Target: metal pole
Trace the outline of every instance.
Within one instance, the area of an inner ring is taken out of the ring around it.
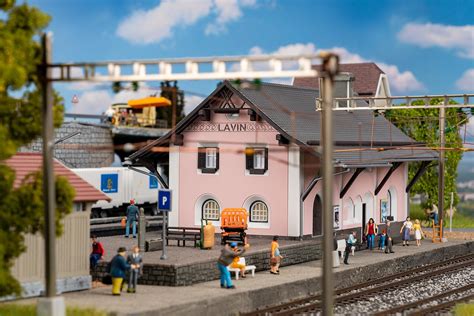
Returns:
[[[438,210],[439,219],[438,219],[440,226],[440,236],[443,237],[443,229],[442,225],[444,212],[444,185],[445,185],[444,181],[445,175],[444,177],[445,161],[445,151],[443,150],[445,146],[445,106],[449,104],[449,101],[447,97],[445,97],[443,107],[440,108],[439,113],[439,122],[440,144],[439,164],[438,189]]]
[[[332,219],[333,207],[333,137],[332,118],[333,96],[333,76],[337,74],[338,64],[338,57],[334,55],[330,54],[323,58],[323,75],[320,86],[321,96],[323,101],[322,110],[322,146],[323,154],[322,158],[323,174],[323,276],[323,315],[329,316],[333,314],[333,253],[333,221]]]
[[[166,242],[166,234],[167,220],[168,212],[164,211],[162,212],[163,216],[162,235],[162,254],[160,258],[161,260],[165,260],[167,259]]]
[[[50,298],[56,296],[56,264],[55,233],[56,229],[55,224],[55,188],[53,164],[53,150],[54,146],[53,129],[53,98],[52,83],[49,79],[52,74],[52,69],[47,67],[52,61],[51,34],[43,34],[42,39],[42,62],[41,75],[42,93],[43,143],[43,194],[45,218],[45,231],[44,235],[45,241],[45,266],[46,288],[46,296]]]

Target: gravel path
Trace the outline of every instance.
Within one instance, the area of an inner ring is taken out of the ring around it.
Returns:
[[[428,278],[424,280],[412,283],[408,283],[406,287],[396,289],[390,292],[378,294],[368,298],[360,299],[358,302],[341,306],[335,306],[334,315],[365,315],[389,309],[401,305],[413,302],[470,284],[474,283],[474,270],[471,266],[462,270]],[[434,305],[440,302],[433,302]]]

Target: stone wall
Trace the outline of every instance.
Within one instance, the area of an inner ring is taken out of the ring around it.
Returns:
[[[219,279],[219,273],[216,264],[215,258],[204,261],[185,265],[151,264],[144,264],[142,276],[138,280],[138,284],[176,286],[184,286]],[[284,258],[280,266],[286,266],[321,259],[321,243],[317,240],[311,240],[302,242],[298,244],[288,245],[279,247]],[[268,270],[270,267],[270,254],[268,250],[262,250],[257,252],[253,252],[245,255],[247,265],[256,265],[256,271]],[[91,271],[94,279],[102,278],[105,274],[107,263],[101,261],[95,271]]]
[[[54,151],[54,157],[70,168],[91,168],[108,167],[114,162],[114,146],[110,127],[85,123],[73,122],[64,122],[61,127],[55,129],[55,141],[75,132],[82,133],[57,144]],[[20,152],[42,152],[42,139],[37,139],[29,145],[21,148]]]

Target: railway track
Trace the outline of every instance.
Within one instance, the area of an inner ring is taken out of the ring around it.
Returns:
[[[334,293],[334,301],[335,305],[345,305],[354,303],[375,294],[381,294],[386,293],[400,289],[410,284],[429,278],[435,278],[438,276],[455,272],[474,265],[474,254],[467,255],[451,259],[441,262],[415,268],[408,271],[398,273],[385,277],[341,289],[337,289]],[[262,309],[250,313],[240,314],[246,316],[279,315],[318,314],[322,307],[321,294],[316,294],[308,297],[296,300],[283,304]],[[390,314],[386,312],[380,313],[384,315]],[[399,306],[398,309],[403,309],[403,306]]]

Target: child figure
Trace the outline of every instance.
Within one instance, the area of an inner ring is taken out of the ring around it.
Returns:
[[[127,293],[136,293],[136,290],[138,277],[141,271],[142,259],[142,257],[139,252],[140,250],[138,246],[134,246],[132,254],[129,255],[127,259],[127,263],[131,265],[130,273],[129,278]]]
[[[415,232],[415,237],[417,246],[420,246],[421,244],[421,239],[424,234],[421,227],[420,222],[417,218],[415,221],[415,223],[413,226],[413,228]]]
[[[381,236],[380,234],[379,243],[379,250],[380,248],[383,252],[385,250],[386,240],[386,232],[387,231],[383,230]]]

